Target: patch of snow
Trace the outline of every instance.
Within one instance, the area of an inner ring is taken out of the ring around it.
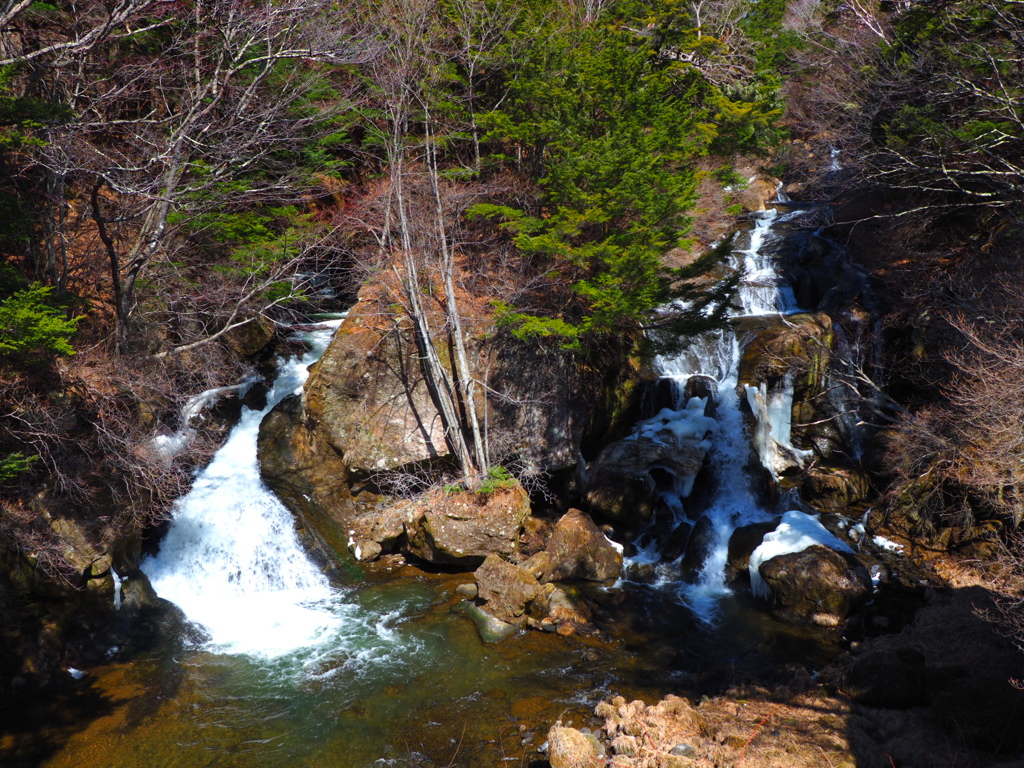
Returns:
[[[893,541],[881,536],[876,536],[872,537],[873,544],[878,548],[902,554],[903,546]]]
[[[86,674],[82,671],[72,667],[68,667],[67,672],[76,680],[82,679]]]
[[[852,549],[831,533],[820,523],[818,516],[814,516],[798,511],[789,511],[784,514],[776,530],[765,535],[761,544],[751,554],[748,568],[751,580],[751,589],[754,595],[766,599],[770,597],[770,589],[759,575],[759,567],[764,562],[778,556],[800,552],[812,546],[823,546],[840,552],[853,553]]]

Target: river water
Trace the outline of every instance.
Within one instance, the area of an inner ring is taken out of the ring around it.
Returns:
[[[222,766],[472,766],[527,765],[540,760],[547,727],[557,720],[587,726],[598,700],[617,694],[654,701],[669,693],[695,696],[716,693],[747,678],[769,679],[772,669],[791,660],[814,664],[830,654],[820,635],[775,624],[744,595],[733,595],[721,580],[724,545],[733,525],[766,517],[738,477],[749,454],[735,389],[739,345],[731,332],[721,332],[676,358],[658,361],[664,376],[681,379],[702,371],[719,381],[718,437],[713,453],[721,480],[711,510],[717,534],[715,551],[697,584],[678,584],[668,563],[655,586],[624,583],[591,595],[603,605],[596,622],[602,633],[592,639],[525,632],[497,646],[482,644],[471,621],[462,615],[455,586],[472,580],[472,574],[430,574],[407,566],[399,576],[352,576],[346,585],[330,584],[306,557],[295,538],[290,515],[259,480],[255,440],[263,413],[246,409],[226,443],[176,506],[174,521],[157,555],[142,564],[159,595],[177,604],[204,632],[202,641],[167,638],[162,647],[89,671],[73,694],[40,704],[25,716],[41,724],[15,755],[19,765],[131,768]],[[769,234],[773,211],[756,222],[750,248],[733,255],[744,266],[748,285],[736,314],[790,310],[757,246]],[[305,357],[284,362],[267,406],[300,389],[308,367],[325,347],[333,329],[329,326],[306,337],[314,349]]]

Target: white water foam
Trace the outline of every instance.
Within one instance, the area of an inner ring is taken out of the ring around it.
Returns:
[[[241,419],[210,464],[198,475],[190,492],[176,502],[172,523],[156,557],[147,558],[142,565],[158,594],[179,606],[188,618],[206,630],[211,650],[275,658],[335,638],[357,609],[344,603],[322,573],[308,560],[297,539],[291,514],[261,481],[256,453],[259,424],[265,414],[284,397],[301,391],[309,367],[322,353],[340,319],[327,328],[304,337],[314,345],[310,353],[283,363],[263,412],[244,408]]]
[[[696,583],[679,582],[677,566],[662,563],[657,566],[660,586],[676,589],[680,599],[704,622],[713,622],[718,613],[720,599],[730,593],[725,577],[729,537],[738,526],[770,520],[771,514],[760,506],[751,490],[746,470],[751,454],[750,438],[740,407],[740,398],[737,392],[738,373],[742,350],[734,329],[728,327],[698,336],[684,349],[675,354],[657,357],[654,364],[661,377],[676,379],[679,392],[689,377],[696,375],[709,376],[718,383],[715,419],[718,423],[709,457],[717,488],[712,504],[704,513],[712,525],[709,550]],[[748,249],[733,252],[729,264],[741,274],[737,309],[732,313],[734,317],[799,311],[791,288],[783,283],[776,274],[774,258],[766,252],[775,237],[772,227],[776,222],[788,220],[800,214],[794,211],[780,216],[773,208],[755,217]],[[650,563],[658,559],[653,543],[641,543],[642,548],[633,562]],[[665,500],[670,508],[677,511],[677,524],[684,518],[682,502],[667,495]],[[783,427],[788,434],[788,420],[777,414],[779,438]]]

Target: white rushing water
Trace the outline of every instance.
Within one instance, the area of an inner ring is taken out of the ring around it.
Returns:
[[[259,425],[264,415],[286,396],[300,392],[310,364],[320,357],[340,319],[302,337],[314,347],[303,357],[283,361],[263,411],[244,408],[239,422],[209,465],[198,475],[190,492],[176,502],[171,526],[156,557],[147,558],[141,565],[159,595],[177,604],[190,620],[200,625],[209,637],[208,647],[215,651],[267,657],[280,656],[304,648],[337,642],[338,635],[366,622],[354,606],[346,604],[308,557],[297,540],[292,515],[266,487],[260,477],[256,450]],[[373,622],[370,634],[387,634],[386,623]]]
[[[737,527],[770,519],[770,513],[759,505],[750,487],[746,469],[751,456],[751,437],[745,425],[737,390],[739,366],[742,352],[739,340],[731,327],[700,335],[679,353],[655,359],[655,370],[663,377],[675,380],[677,391],[681,392],[687,379],[695,375],[709,376],[717,382],[716,427],[710,458],[716,489],[711,505],[704,513],[712,529],[709,552],[695,584],[677,581],[678,573],[669,563],[659,566],[660,584],[677,590],[680,598],[704,621],[712,622],[717,614],[719,600],[730,592],[724,580],[729,537]],[[738,307],[732,313],[733,317],[780,313],[787,314],[798,310],[792,289],[779,279],[773,257],[765,251],[776,237],[772,225],[796,216],[797,212],[780,215],[773,208],[755,217],[749,247],[732,253],[729,265],[741,273],[738,295]],[[665,498],[670,508],[678,510],[677,523],[683,521],[682,506],[677,499]],[[651,561],[653,553],[649,545],[637,558],[642,561]]]

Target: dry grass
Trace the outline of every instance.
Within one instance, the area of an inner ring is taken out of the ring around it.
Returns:
[[[765,691],[757,691],[745,699],[729,696],[705,699],[697,706],[678,696],[669,696],[651,707],[640,701],[627,702],[621,697],[597,705],[596,714],[605,719],[604,731],[611,746],[607,764],[619,768],[648,768],[734,766],[756,766],[760,768],[795,768],[827,766],[853,768],[858,765],[844,733],[850,713],[850,706],[843,700],[818,693],[797,694],[788,701],[777,701]],[[685,744],[693,749],[688,756],[672,755],[673,748]]]

